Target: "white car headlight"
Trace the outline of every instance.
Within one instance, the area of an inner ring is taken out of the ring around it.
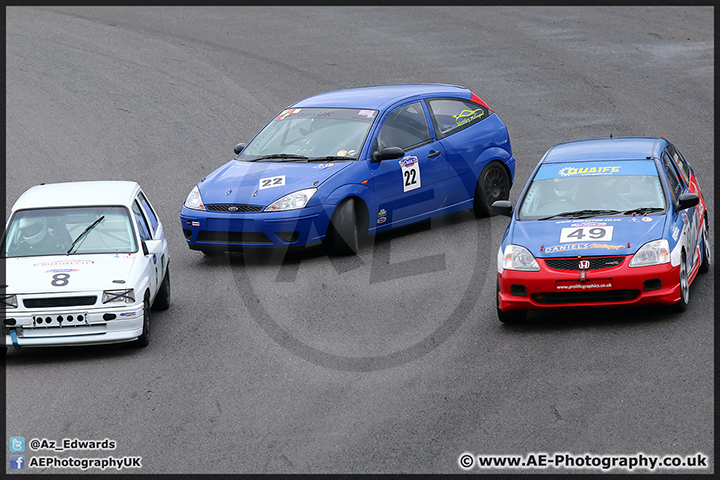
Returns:
[[[198,210],[206,210],[201,197],[199,190],[197,186],[195,186],[188,195],[185,201],[184,205],[186,208]]]
[[[135,302],[134,289],[123,289],[119,290],[103,290],[102,302],[103,304],[110,303],[118,302],[122,302],[130,304]]]
[[[317,190],[316,188],[309,188],[292,193],[281,198],[266,207],[264,211],[267,212],[284,211],[304,208]]]
[[[532,271],[539,271],[540,269],[539,265],[532,254],[524,247],[510,244],[505,247],[503,258],[503,268],[509,270]]]
[[[7,294],[3,296],[4,307],[7,308],[17,308],[18,305],[17,300],[17,296],[14,294]]]
[[[661,239],[649,242],[642,246],[633,257],[629,263],[629,267],[637,267],[664,264],[670,262],[670,253],[669,244],[666,239]]]

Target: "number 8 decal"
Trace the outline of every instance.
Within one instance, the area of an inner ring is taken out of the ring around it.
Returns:
[[[69,279],[70,275],[66,273],[59,273],[54,275],[53,276],[53,280],[51,281],[51,285],[58,287],[65,286],[69,283]]]

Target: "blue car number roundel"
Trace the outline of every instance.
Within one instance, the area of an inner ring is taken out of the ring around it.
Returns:
[[[421,187],[421,182],[419,164],[418,158],[415,156],[407,156],[399,161],[401,168],[403,179],[403,192],[407,192]]]

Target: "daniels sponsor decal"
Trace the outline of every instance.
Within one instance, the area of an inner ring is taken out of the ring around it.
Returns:
[[[617,250],[621,248],[627,248],[622,245],[613,245],[602,243],[579,243],[577,244],[572,244],[549,246],[544,249],[545,253],[561,252],[566,251],[579,250],[596,249],[600,249]]]

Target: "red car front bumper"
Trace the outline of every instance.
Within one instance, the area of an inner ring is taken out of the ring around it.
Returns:
[[[541,270],[533,272],[506,270],[498,274],[498,307],[505,312],[521,310],[541,310],[548,309],[617,306],[635,306],[651,304],[674,304],[680,300],[679,266],[674,267],[669,263],[653,266],[629,268],[628,264],[632,256],[625,256],[620,265],[607,268],[584,270],[584,279],[581,280],[582,270],[562,270],[550,268],[544,259],[536,259]],[[578,265],[578,259],[567,258],[568,265]]]

